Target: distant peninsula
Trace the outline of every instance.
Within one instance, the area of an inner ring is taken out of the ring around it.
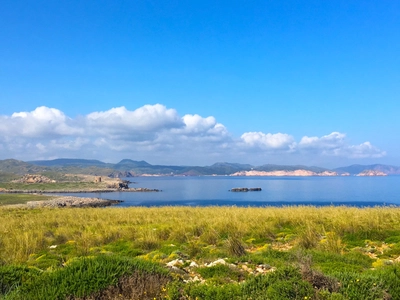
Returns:
[[[219,162],[209,166],[186,166],[164,165],[154,165],[142,160],[138,160],[124,159],[117,163],[106,163],[98,160],[80,159],[61,158],[52,160],[28,161],[27,162],[13,159],[0,160],[0,176],[32,174],[39,174],[57,172],[67,174],[83,174],[101,176],[106,176],[112,178],[121,178],[147,176],[381,176],[400,175],[400,167],[380,164],[366,165],[354,165],[331,169],[314,166],[296,165],[284,165],[266,164],[258,166],[237,163]]]
[[[232,176],[349,176],[350,174],[346,172],[344,173],[339,174],[336,172],[332,171],[314,172],[309,170],[299,169],[298,170],[290,171],[283,170],[271,171],[258,171],[254,170],[248,171],[242,171],[229,175]]]

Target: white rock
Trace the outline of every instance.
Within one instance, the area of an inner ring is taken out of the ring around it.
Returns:
[[[199,267],[199,266],[196,262],[192,261],[189,266],[192,267]]]
[[[207,265],[206,263],[207,268],[208,267],[212,267],[219,264],[225,265],[226,263],[227,262],[223,259],[219,259]]]
[[[176,259],[166,264],[168,267],[173,267],[177,265],[178,264],[182,265],[183,263],[183,261],[179,259]]]

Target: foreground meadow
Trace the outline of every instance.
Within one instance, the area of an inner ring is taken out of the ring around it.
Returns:
[[[9,299],[400,299],[400,209],[392,207],[365,208],[337,207],[313,207],[305,206],[279,208],[197,207],[49,209],[20,209],[0,208],[0,298]]]

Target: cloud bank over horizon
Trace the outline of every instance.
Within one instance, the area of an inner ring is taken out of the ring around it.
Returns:
[[[194,165],[202,165],[226,160],[254,163],[263,163],[267,160],[271,163],[279,163],[278,157],[289,162],[298,161],[306,163],[310,157],[325,159],[339,158],[352,160],[384,157],[387,153],[366,141],[357,145],[349,144],[345,133],[333,132],[323,136],[303,136],[298,142],[290,133],[245,132],[239,137],[233,136],[224,125],[220,123],[212,116],[204,117],[197,114],[187,114],[181,117],[176,110],[160,104],[145,105],[134,110],[129,110],[123,106],[71,118],[58,109],[41,106],[30,112],[16,112],[9,116],[0,115],[0,134],[3,138],[0,142],[0,159],[13,158],[24,160],[51,159],[64,157],[77,158],[95,158],[111,162],[122,158],[145,159],[157,163],[163,163]]]

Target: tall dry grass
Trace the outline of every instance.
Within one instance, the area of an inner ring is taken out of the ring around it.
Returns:
[[[125,208],[45,209],[36,210],[16,209],[0,209],[0,263],[20,263],[28,260],[30,255],[47,249],[51,245],[57,245],[73,241],[79,254],[88,254],[91,248],[100,246],[120,240],[130,241],[144,250],[151,250],[159,247],[164,243],[188,243],[194,240],[210,244],[225,244],[233,240],[242,241],[254,239],[261,243],[266,243],[274,239],[289,240],[300,247],[307,248],[315,248],[322,237],[328,236],[327,245],[332,247],[334,251],[341,251],[341,238],[346,234],[359,234],[367,239],[371,235],[400,230],[400,209],[387,207],[365,208],[337,207],[318,207],[300,206],[301,207],[265,208],[212,207],[173,207],[147,208],[139,207]]]

